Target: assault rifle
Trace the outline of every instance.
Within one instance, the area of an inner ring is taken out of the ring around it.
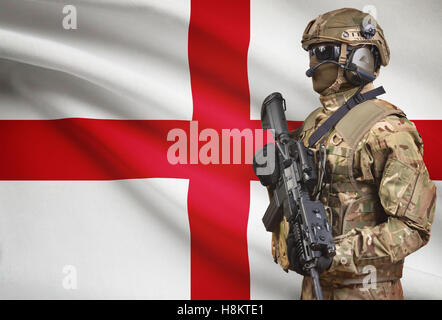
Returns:
[[[311,199],[311,195],[317,183],[317,173],[314,161],[313,151],[305,147],[302,141],[293,140],[289,135],[285,112],[285,101],[280,93],[276,92],[271,94],[264,100],[261,111],[261,121],[263,130],[271,130],[276,143],[269,143],[257,152],[254,157],[253,168],[261,183],[268,188],[271,201],[262,219],[267,231],[272,232],[276,231],[284,215],[290,226],[288,238],[295,240],[291,243],[294,253],[291,257],[288,249],[290,263],[298,273],[311,276],[313,282],[316,299],[323,300],[322,293],[319,281],[318,267],[322,257],[331,262],[331,257],[335,256],[335,248],[331,228],[328,221],[323,204],[319,201]]]

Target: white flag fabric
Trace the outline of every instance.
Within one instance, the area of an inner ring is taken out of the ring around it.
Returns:
[[[190,121],[199,121],[200,128],[214,128],[218,133],[223,128],[258,128],[261,102],[271,92],[280,91],[287,101],[287,118],[298,125],[319,102],[305,74],[309,60],[299,43],[307,22],[321,13],[347,6],[347,1],[326,2],[244,0],[240,1],[168,0],[75,0],[0,0],[0,126],[2,158],[0,162],[0,299],[299,299],[301,277],[294,272],[284,273],[271,257],[271,234],[265,231],[261,219],[268,203],[267,192],[252,175],[250,165],[173,165],[167,162],[168,132],[176,127],[188,132]],[[438,142],[431,138],[442,134],[439,82],[441,71],[435,52],[439,52],[440,1],[427,1],[424,5],[411,1],[373,1],[370,6],[359,0],[351,2],[352,7],[375,12],[384,30],[392,53],[390,66],[382,70],[378,81],[388,90],[385,98],[405,111],[409,119],[419,121],[418,128],[436,128],[438,132],[423,135],[426,154],[437,154]],[[442,219],[440,213],[442,183],[435,181],[438,191],[435,219],[429,244],[406,258],[403,284],[405,299],[442,299],[441,246]],[[435,158],[425,158],[432,179],[441,180],[442,175]]]

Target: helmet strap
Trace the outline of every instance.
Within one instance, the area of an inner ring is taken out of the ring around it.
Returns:
[[[334,83],[329,87],[324,90],[319,94],[323,95],[327,95],[332,94],[337,92],[342,84],[347,81],[346,80],[344,74],[344,68],[339,68],[337,77]],[[341,43],[340,55],[338,61],[340,64],[345,65],[347,60],[347,44],[345,43]]]

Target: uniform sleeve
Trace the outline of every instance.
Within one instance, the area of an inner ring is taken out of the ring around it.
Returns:
[[[291,138],[297,140],[301,139],[300,138],[300,135],[302,131],[302,127],[299,127],[289,132],[290,139]]]
[[[421,138],[413,124],[404,117],[390,116],[373,127],[367,136],[366,143],[368,147],[363,149],[371,154],[360,159],[370,159],[369,164],[374,178],[379,187],[378,192],[380,202],[387,216],[387,221],[373,227],[355,228],[348,233],[336,238],[336,246],[337,252],[329,271],[348,272],[355,274],[362,274],[362,267],[368,264],[373,265],[398,262],[411,253],[419,249],[429,241],[432,222],[434,217],[436,198],[436,188],[430,178],[422,157],[423,153],[423,146]]]

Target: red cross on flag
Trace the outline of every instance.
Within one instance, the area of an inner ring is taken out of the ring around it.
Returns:
[[[78,0],[68,7],[68,1],[42,0],[29,1],[1,0],[0,8],[0,298],[58,298],[229,299],[298,299],[300,291],[300,277],[293,273],[286,274],[272,261],[270,244],[271,234],[265,232],[261,219],[268,202],[266,191],[256,180],[247,157],[262,144],[255,130],[260,128],[259,111],[263,97],[274,91],[281,91],[287,99],[290,130],[296,127],[319,102],[304,74],[309,60],[299,44],[305,26],[314,16],[334,8],[324,1],[314,5],[299,1],[229,0],[217,1],[195,0],[174,1],[152,0]],[[401,107],[416,124],[425,142],[425,159],[433,180],[442,179],[440,144],[442,111],[438,107],[440,95],[432,80],[441,73],[429,67],[436,56],[415,64],[428,71],[400,69],[422,53],[409,49],[402,58],[400,38],[408,34],[388,20],[393,11],[379,1],[378,10],[393,53],[391,66],[382,71],[380,80],[388,92],[386,99]],[[442,229],[437,213],[433,241],[406,264],[404,290],[412,295],[423,272],[428,285],[437,288],[442,284],[437,263],[428,264],[428,258],[441,247],[437,231]],[[233,144],[223,148],[223,130],[251,132],[252,150],[243,138],[238,162]],[[176,138],[171,132],[181,132],[187,141],[184,162],[171,163],[168,153]],[[217,154],[210,154],[212,160],[207,164],[200,156],[205,145],[213,140],[213,136],[219,137]],[[404,16],[414,12],[411,6]],[[436,17],[436,12],[428,11],[428,15]]]

